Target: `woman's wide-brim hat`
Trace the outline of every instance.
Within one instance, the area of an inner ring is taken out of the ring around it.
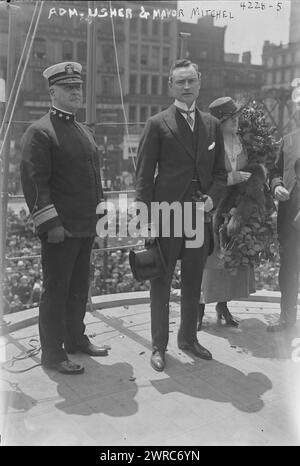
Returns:
[[[209,106],[209,110],[212,115],[217,118],[222,122],[230,118],[238,113],[242,110],[243,106],[239,105],[236,104],[231,97],[222,97],[213,101]]]
[[[132,272],[135,279],[140,282],[157,278],[162,277],[166,273],[167,269],[165,261],[159,244],[159,240],[156,239],[155,243],[149,248],[138,251],[131,250],[129,256],[129,261]]]

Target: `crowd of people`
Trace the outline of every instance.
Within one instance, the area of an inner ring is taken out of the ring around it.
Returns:
[[[9,208],[7,218],[7,234],[6,255],[9,259],[7,263],[4,292],[6,314],[21,311],[38,305],[42,286],[42,271],[40,255],[40,242],[35,233],[31,218],[24,209],[18,213]],[[102,239],[96,237],[91,258],[91,296],[149,290],[149,282],[139,283],[133,278],[129,263],[129,249],[124,248],[124,240],[119,237],[120,249],[104,252],[102,248],[104,244]],[[256,269],[256,286],[258,290],[262,288],[272,291],[278,291],[278,282],[277,278],[279,266],[278,256],[276,253],[272,261],[263,260]],[[180,289],[180,268],[176,267],[171,288]],[[106,253],[106,261],[103,260]],[[17,259],[10,260],[16,256]]]
[[[7,236],[6,255],[8,259],[7,263],[4,292],[6,314],[21,311],[38,305],[42,287],[42,271],[40,253],[40,243],[35,233],[31,218],[23,208],[18,214],[9,208],[7,219]],[[149,282],[139,283],[133,278],[129,263],[129,249],[124,248],[124,240],[119,237],[120,249],[103,252],[103,239],[96,238],[92,252],[90,272],[91,280],[90,295],[95,296],[118,293],[149,290]],[[180,288],[180,274],[178,270],[173,280],[173,288]],[[132,245],[137,241],[131,241]]]
[[[35,234],[32,222],[24,209],[17,213],[9,208],[7,218],[7,234],[6,251],[7,263],[6,274],[4,282],[4,313],[8,313],[20,311],[38,304],[40,295],[42,275],[39,255],[40,253],[40,246],[39,241]]]
[[[29,215],[22,209],[18,214],[9,208],[7,219],[7,244],[6,255],[8,259],[7,263],[4,292],[5,304],[5,313],[17,312],[38,305],[42,286],[42,271],[40,253],[40,242],[34,232],[33,224]],[[92,296],[133,291],[140,291],[148,289],[148,284],[135,281],[132,275],[128,259],[129,249],[122,249],[105,252],[100,249],[103,245],[103,240],[96,238],[94,245],[91,260],[90,272],[91,278],[91,286],[90,291]],[[120,237],[120,242],[124,243]]]

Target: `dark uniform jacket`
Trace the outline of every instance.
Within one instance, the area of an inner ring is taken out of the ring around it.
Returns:
[[[103,197],[100,175],[99,161],[96,144],[89,128],[75,120],[73,115],[58,110],[53,107],[48,113],[28,128],[21,141],[22,151],[21,178],[24,195],[39,235],[57,226],[61,225],[75,237],[87,237],[96,235],[96,223],[98,219],[96,212],[96,207]]]

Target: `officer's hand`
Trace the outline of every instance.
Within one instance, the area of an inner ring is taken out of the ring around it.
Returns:
[[[47,239],[48,243],[60,243],[64,241],[65,237],[65,231],[63,227],[64,226],[58,226],[48,231],[48,235]]]
[[[277,186],[274,191],[275,199],[279,201],[287,201],[289,198],[289,193],[287,189],[282,186]]]

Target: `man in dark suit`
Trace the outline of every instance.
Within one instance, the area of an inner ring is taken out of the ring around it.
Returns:
[[[84,368],[68,359],[67,353],[83,352],[93,356],[107,356],[107,349],[92,344],[85,333],[84,319],[88,297],[90,256],[98,218],[96,211],[97,206],[103,197],[100,175],[97,147],[92,134],[88,127],[76,121],[75,114],[82,105],[82,93],[81,64],[74,62],[64,62],[51,66],[44,71],[43,75],[48,81],[52,105],[50,111],[38,121],[29,126],[22,139],[22,151],[21,174],[23,192],[41,242],[41,248],[43,275],[43,287],[39,311],[39,329],[42,353],[41,357],[42,365],[65,374],[81,374]]]
[[[136,174],[136,200],[146,204],[149,210],[152,202],[166,202],[170,204],[175,201],[192,203],[195,209],[194,199],[201,193],[206,195],[203,211],[207,213],[215,207],[226,183],[226,173],[224,161],[224,143],[219,121],[210,115],[199,111],[195,104],[200,90],[200,76],[197,65],[185,59],[176,61],[170,69],[169,85],[175,101],[168,109],[150,118],[146,125],[141,138],[138,150]],[[211,353],[197,342],[197,315],[203,269],[211,247],[212,238],[211,223],[207,221],[204,225],[204,241],[201,247],[187,247],[185,234],[177,238],[171,228],[170,237],[162,237],[161,232],[157,232],[162,252],[167,264],[167,273],[163,277],[151,280],[151,319],[152,347],[151,366],[158,371],[164,370],[169,331],[169,302],[171,281],[177,259],[181,258],[181,321],[178,336],[178,345],[180,349],[187,350],[199,358],[212,359]]]
[[[278,206],[277,228],[280,251],[279,285],[281,293],[281,300],[280,305],[281,311],[279,321],[268,326],[267,330],[270,332],[278,332],[294,326],[296,322],[297,312],[297,301],[299,288],[300,266],[300,129],[286,135],[283,139],[278,159],[271,174],[271,186],[275,199],[279,201]]]

